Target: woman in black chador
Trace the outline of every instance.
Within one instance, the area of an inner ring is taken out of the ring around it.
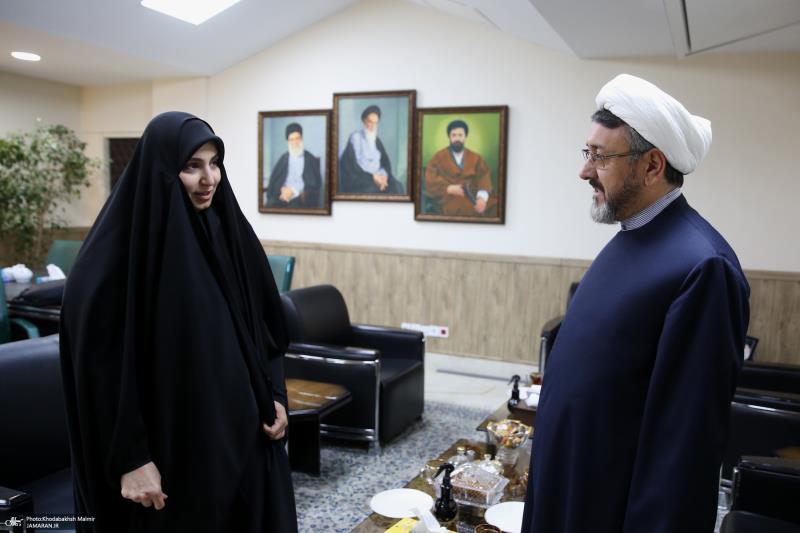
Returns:
[[[133,156],[86,239],[67,282],[62,310],[61,353],[71,441],[77,515],[95,516],[94,530],[103,532],[246,531],[289,533],[297,531],[293,490],[283,439],[287,423],[283,357],[287,341],[280,299],[262,247],[236,202],[223,165],[224,145],[205,122],[186,113],[170,112],[155,117],[148,125]]]

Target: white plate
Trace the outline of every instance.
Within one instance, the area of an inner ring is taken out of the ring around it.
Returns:
[[[372,497],[370,504],[372,511],[381,515],[392,518],[403,518],[416,516],[413,509],[416,507],[427,510],[431,509],[434,503],[431,496],[421,491],[414,489],[406,489],[403,488],[387,490],[379,493]]]
[[[511,533],[520,533],[523,518],[524,502],[503,502],[488,508],[485,513],[485,518],[486,522],[499,528],[504,532]]]

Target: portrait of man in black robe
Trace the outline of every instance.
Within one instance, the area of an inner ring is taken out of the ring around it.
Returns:
[[[286,127],[286,137],[288,149],[278,160],[272,170],[265,193],[267,207],[308,208],[322,208],[323,204],[321,193],[322,189],[322,179],[320,165],[320,159],[304,149],[303,138],[303,130],[300,124],[293,122]]]

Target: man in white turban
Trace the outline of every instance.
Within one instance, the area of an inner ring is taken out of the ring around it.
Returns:
[[[600,89],[579,177],[594,189],[591,215],[599,223],[620,223],[620,230],[596,258],[578,286],[547,361],[537,415],[523,532],[594,533],[685,533],[714,531],[720,465],[727,437],[730,403],[741,363],[749,317],[749,287],[734,252],[720,234],[688,204],[681,191],[684,175],[693,172],[710,148],[711,134],[710,121],[690,114],[677,100],[645,80],[622,74]]]

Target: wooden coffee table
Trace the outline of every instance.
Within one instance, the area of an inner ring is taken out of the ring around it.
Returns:
[[[524,492],[525,486],[521,483],[525,480],[519,476],[526,470],[529,460],[529,454],[522,454],[516,467],[509,476],[512,481],[506,489],[507,493],[500,501],[523,501],[525,496]],[[390,527],[400,520],[396,518],[390,518],[374,513],[372,513],[353,529],[350,533],[383,533]],[[447,459],[456,454],[457,447],[464,446],[476,452],[476,457],[480,457],[488,451],[486,443],[473,441],[465,439],[460,439],[438,457],[440,459]],[[405,487],[420,490],[430,495],[435,499],[435,488],[427,483],[421,474],[411,480]],[[453,524],[449,525],[448,529],[455,531],[456,527],[455,522],[462,522],[473,527],[483,522],[482,511],[477,515],[467,517],[461,516],[461,509]],[[517,489],[513,495],[508,494],[513,483],[516,483]],[[421,469],[424,464],[419,464]]]
[[[289,408],[289,457],[292,470],[308,473],[316,476],[320,476],[320,451],[321,447],[320,426],[320,419],[351,401],[351,394],[347,389],[339,385],[299,379],[286,379]]]

